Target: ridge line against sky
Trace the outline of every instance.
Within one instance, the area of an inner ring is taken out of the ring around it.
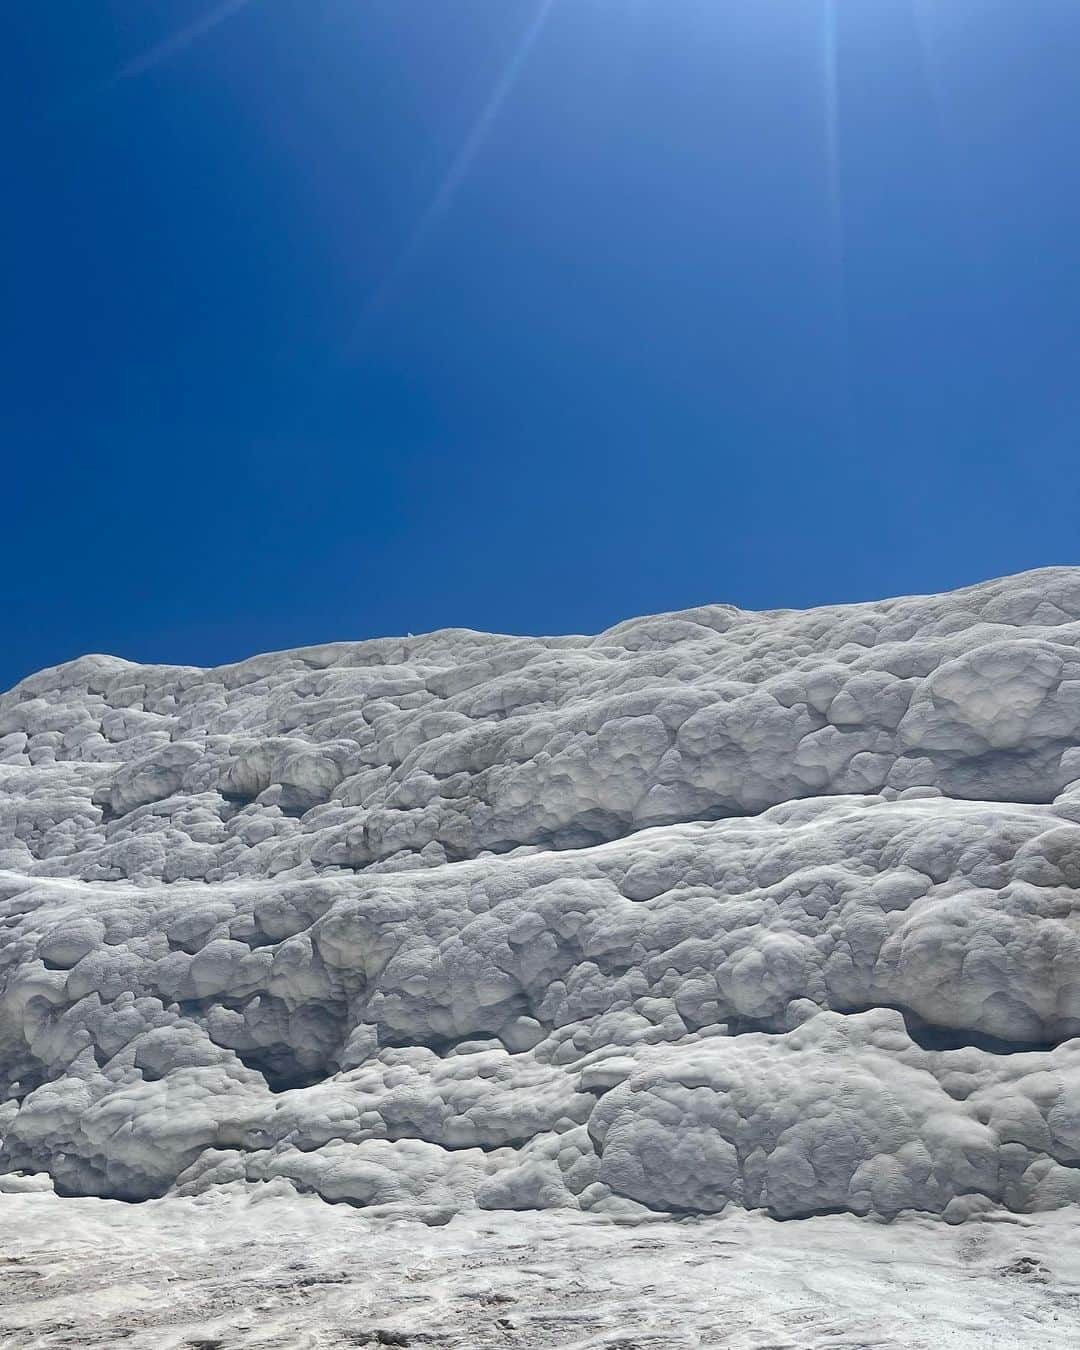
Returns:
[[[10,77],[0,94],[12,209],[6,214],[8,394],[0,411],[8,457],[0,556],[8,621],[0,684],[87,651],[200,665],[342,637],[453,627],[509,632],[598,632],[624,617],[727,601],[760,610],[940,591],[1078,555],[1080,282],[1080,7],[1009,0],[724,0],[271,0],[120,0],[116,6],[19,6],[9,15]]]

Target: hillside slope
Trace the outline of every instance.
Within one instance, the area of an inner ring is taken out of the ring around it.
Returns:
[[[1080,568],[1034,572],[940,596],[757,614],[719,605],[628,622],[594,638],[517,638],[457,631],[281,652],[212,670],[151,666],[95,655],[37,674],[0,698],[0,1172],[47,1172],[61,1192],[137,1199],[280,1179],[330,1200],[422,1210],[572,1208],[618,1214],[719,1211],[732,1204],[786,1218],[837,1210],[888,1218],[910,1208],[961,1218],[994,1204],[1029,1212],[1080,1200]]]

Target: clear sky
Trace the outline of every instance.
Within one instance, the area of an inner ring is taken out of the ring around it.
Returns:
[[[714,601],[769,608],[941,589],[1032,566],[1080,560],[1080,5],[1074,0],[86,0],[34,0],[3,11],[3,432],[0,684],[89,650],[202,665],[282,646],[454,625],[522,632],[594,631],[629,615]]]

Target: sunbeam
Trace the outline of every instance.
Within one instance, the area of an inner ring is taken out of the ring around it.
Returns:
[[[840,213],[838,95],[837,16],[836,0],[823,0],[822,27],[822,83],[826,165],[831,213],[838,228]]]
[[[196,41],[240,10],[249,6],[255,0],[227,0],[200,19],[157,44],[129,62],[107,81],[108,85],[139,76],[171,57]]]
[[[931,101],[938,130],[944,140],[947,131],[938,36],[938,19],[930,0],[911,0],[911,10],[912,24],[921,59],[923,79]]]
[[[540,0],[539,7],[519,40],[502,70],[482,110],[452,161],[436,192],[407,237],[395,260],[369,302],[358,327],[358,332],[385,308],[396,287],[429,237],[434,227],[450,208],[517,81],[527,59],[557,0]]]
[[[125,64],[100,80],[72,93],[70,97],[44,115],[47,122],[62,121],[122,84],[141,76],[201,39],[233,15],[253,4],[256,0],[226,0],[198,20],[176,32],[133,58]]]
[[[850,367],[851,341],[847,286],[846,240],[842,193],[838,41],[839,37],[838,0],[822,0],[821,61],[823,139],[829,260],[832,285],[832,310],[838,367],[838,393],[844,416],[850,419]]]

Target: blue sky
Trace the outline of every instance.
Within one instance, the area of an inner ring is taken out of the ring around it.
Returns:
[[[0,558],[6,619],[0,683],[89,650],[203,665],[285,645],[455,625],[523,632],[593,631],[632,614],[716,601],[768,608],[935,590],[1050,562],[1076,562],[1080,500],[1080,6],[1073,0],[245,0],[38,0],[5,10],[3,282],[5,460]]]

